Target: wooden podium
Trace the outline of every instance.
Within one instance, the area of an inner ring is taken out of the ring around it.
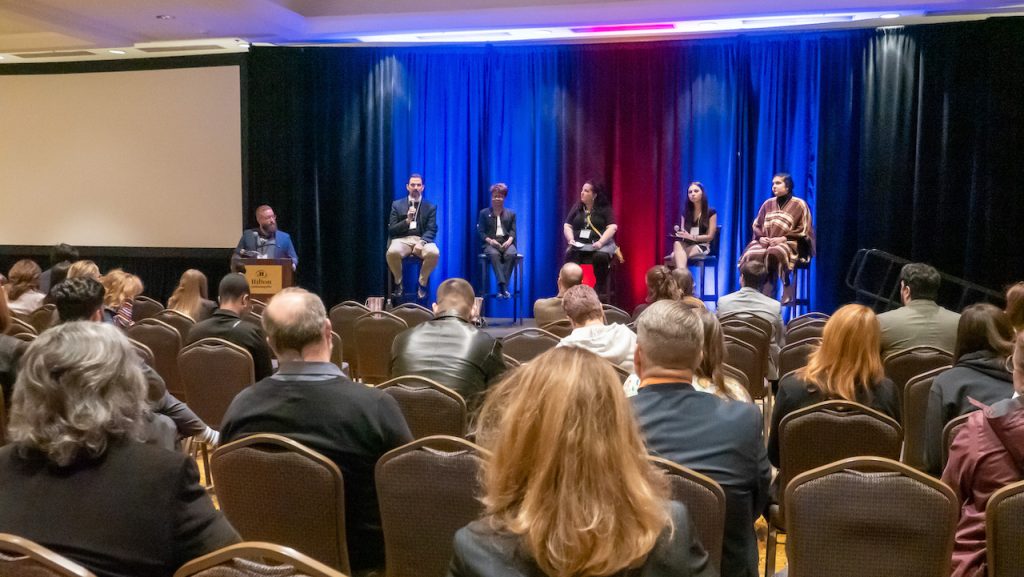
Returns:
[[[294,280],[293,263],[291,259],[272,259],[242,258],[237,261],[245,266],[245,276],[249,284],[252,298],[257,300],[266,301],[285,288],[293,286]]]

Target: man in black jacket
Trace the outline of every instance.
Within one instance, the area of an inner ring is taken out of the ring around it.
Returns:
[[[395,283],[393,298],[401,299],[403,278],[402,259],[411,254],[422,259],[419,276],[418,295],[420,299],[426,299],[430,274],[436,266],[439,258],[439,250],[434,241],[437,233],[436,206],[423,198],[424,184],[422,176],[418,174],[411,174],[406,187],[409,196],[393,201],[391,209],[388,228],[390,242],[386,255],[387,263]]]
[[[249,351],[253,359],[255,380],[259,381],[271,375],[273,371],[272,366],[271,353],[262,329],[254,323],[242,321],[241,317],[251,309],[251,297],[249,284],[243,275],[236,273],[230,273],[221,280],[218,291],[219,307],[211,317],[193,326],[187,335],[186,346],[204,338],[213,337],[221,338],[244,348]]]

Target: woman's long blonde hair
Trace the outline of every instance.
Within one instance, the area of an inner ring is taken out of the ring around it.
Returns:
[[[182,275],[178,285],[168,302],[167,308],[186,314],[193,319],[197,319],[202,307],[203,300],[207,299],[208,289],[207,277],[201,272],[195,269],[188,269]]]
[[[797,376],[817,387],[827,396],[857,402],[857,392],[862,389],[870,394],[872,387],[885,377],[880,352],[880,325],[874,312],[868,307],[857,304],[848,304],[838,309],[827,322],[823,332],[821,345],[809,355],[807,365],[797,372]]]
[[[482,469],[486,518],[494,530],[517,535],[542,571],[552,577],[585,577],[609,575],[638,563],[653,549],[661,532],[672,525],[667,509],[667,486],[649,464],[636,421],[612,366],[589,351],[575,347],[554,348],[512,372],[491,390],[481,412],[478,440],[493,453]]]
[[[119,268],[115,268],[110,271],[100,279],[105,289],[104,302],[104,306],[115,310],[122,306],[125,302],[133,300],[137,296],[143,292],[143,285],[141,279],[135,275],[126,272]]]
[[[97,280],[101,279],[100,271],[96,263],[91,260],[80,260],[73,263],[68,270],[67,279],[85,277],[93,278]]]

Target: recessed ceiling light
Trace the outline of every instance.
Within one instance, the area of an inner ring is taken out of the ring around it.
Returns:
[[[880,18],[885,19],[892,19],[899,18],[901,14],[895,13],[889,13],[885,14],[881,14]]]
[[[122,50],[109,50],[108,52],[112,54],[122,55],[126,54],[126,52]]]
[[[175,19],[175,16],[171,15],[163,14],[156,16],[156,19],[161,20],[171,20]]]

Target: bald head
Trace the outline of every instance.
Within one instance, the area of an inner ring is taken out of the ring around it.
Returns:
[[[318,296],[300,288],[289,288],[283,290],[272,298],[263,314],[263,327],[267,335],[270,345],[281,360],[297,360],[326,362],[330,360],[330,334],[331,328],[324,305]]]
[[[458,278],[452,278],[441,283],[437,290],[437,301],[434,305],[434,313],[437,315],[453,311],[457,313],[459,317],[467,320],[471,319],[475,295],[473,288],[468,281]]]
[[[561,267],[558,278],[559,295],[562,296],[568,289],[581,284],[583,279],[583,271],[579,264],[572,262],[567,262]]]

